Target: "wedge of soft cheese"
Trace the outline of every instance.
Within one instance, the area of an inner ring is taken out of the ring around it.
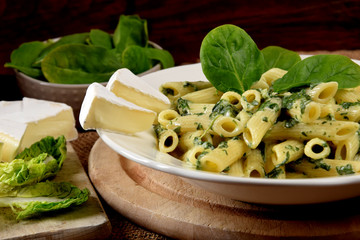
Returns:
[[[133,133],[148,130],[152,125],[156,116],[155,112],[141,107],[129,102],[122,98],[118,97],[99,83],[92,83],[88,88],[82,104],[79,117],[79,121],[82,127],[86,130],[99,128],[116,132],[129,133]]]
[[[158,90],[154,88],[146,82],[126,68],[123,68],[116,71],[111,77],[106,87],[117,96],[122,98],[139,106],[144,108],[149,109],[158,113],[166,109],[170,108],[170,102],[168,98]]]
[[[12,102],[0,101],[0,142],[3,142],[2,161],[11,161],[20,151],[47,136],[58,137],[63,134],[68,141],[77,139],[78,133],[75,127],[75,120],[72,108],[66,104],[29,98],[25,98],[21,101]],[[11,111],[10,105],[12,105],[13,112]]]

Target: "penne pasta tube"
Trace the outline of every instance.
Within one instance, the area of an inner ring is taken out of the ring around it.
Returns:
[[[182,156],[182,160],[186,162],[188,162],[195,166],[199,165],[198,164],[198,158],[205,150],[206,149],[202,146],[199,145],[195,146],[190,149]]]
[[[186,132],[193,132],[199,130],[208,130],[209,133],[213,133],[214,131],[210,129],[212,122],[208,115],[187,115],[185,116],[180,116],[175,118],[170,121],[165,125],[167,129],[173,129],[171,130],[177,129],[178,134],[182,134]]]
[[[246,145],[244,141],[240,139],[231,139],[227,141],[220,143],[218,147],[204,155],[200,159],[200,167],[202,170],[214,172],[220,172],[241,158],[242,158],[247,149]]]
[[[264,162],[261,152],[259,149],[253,149],[255,150],[251,150],[248,155],[244,162],[244,176],[247,177],[258,177],[262,178],[265,177]]]
[[[243,135],[245,141],[249,147],[253,149],[257,147],[261,142],[263,137],[266,133],[273,125],[277,119],[280,113],[281,105],[281,98],[271,98],[262,104],[258,111],[249,119],[244,130]]]
[[[299,120],[298,121],[307,123],[312,122],[316,120],[320,117],[321,113],[321,108],[319,103],[311,101],[307,103],[303,103],[301,99],[295,101],[291,109],[288,110],[289,115],[295,119]]]
[[[213,108],[215,104],[197,103],[193,103],[189,102],[188,104],[189,106],[189,110],[190,114],[209,114],[211,113]]]
[[[310,160],[304,159],[301,161],[291,165],[296,172],[302,173],[309,177],[313,178],[322,177],[328,177],[339,176],[359,174],[360,170],[360,162],[358,161],[338,160],[330,159]]]
[[[354,134],[353,136],[349,138],[339,142],[337,144],[335,152],[335,159],[340,160],[354,160],[355,156],[357,153],[359,149],[359,136],[358,134]]]
[[[229,91],[225,93],[221,96],[221,99],[227,100],[227,101],[239,110],[243,109],[242,108],[241,101],[242,97],[241,95],[237,93],[232,91]]]
[[[304,150],[304,144],[301,142],[296,140],[292,140],[290,139],[275,145],[272,148],[272,152],[271,159],[274,165],[274,166],[278,166],[287,164],[288,163],[296,160],[303,156]]]
[[[269,89],[270,87],[267,83],[265,79],[264,78],[260,78],[260,80],[259,80],[254,83],[253,84],[251,87],[251,89]]]
[[[258,90],[257,90],[252,89],[248,90],[243,93],[241,98],[240,101],[242,108],[247,111],[257,111],[255,110],[259,108],[262,99],[261,94]]]
[[[206,88],[208,88],[212,86],[210,82],[199,81],[195,82],[189,82],[186,81],[182,82],[167,82],[161,85],[159,90],[171,100],[175,100],[180,97],[188,93],[192,92]]]
[[[356,103],[352,104],[353,103],[344,103],[340,105],[333,105],[334,118],[337,120],[349,121],[358,122],[360,121],[360,104]]]
[[[289,139],[305,140],[309,140],[313,138],[320,138],[327,141],[331,141],[344,140],[352,136],[356,133],[359,128],[359,124],[354,122],[342,121],[327,121],[317,120],[311,123],[298,123],[287,128],[287,121],[278,122],[268,131],[264,137],[264,140],[282,140]]]
[[[313,138],[305,144],[304,152],[307,157],[314,159],[320,159],[328,157],[331,151],[329,144],[325,141],[319,138]]]
[[[231,176],[243,177],[245,176],[244,171],[243,163],[243,159],[239,159],[229,166],[229,169],[226,173]]]
[[[349,89],[338,89],[337,93],[335,94],[334,98],[338,104],[340,104],[346,102],[359,102],[360,100],[360,94],[359,89],[355,88],[351,88]]]
[[[305,92],[309,95],[313,101],[318,102],[324,104],[328,103],[335,95],[338,89],[338,83],[336,82],[327,82],[325,83],[320,83],[314,87],[312,88],[310,88]]]
[[[213,143],[213,141],[211,135],[208,133],[204,133],[204,131],[202,130],[200,130],[192,132],[187,132],[180,136],[179,143],[178,145],[180,150],[184,152],[192,148],[196,145],[200,143],[207,142],[211,144]]]
[[[329,117],[331,118],[329,119],[334,118],[334,103],[328,103],[326,104],[321,104],[320,107],[321,110],[319,118],[329,118]]]
[[[158,121],[161,125],[165,126],[167,125],[173,120],[180,116],[179,113],[174,110],[168,109],[160,112],[158,116]]]
[[[182,96],[183,99],[190,101],[194,103],[207,103],[214,104],[219,101],[222,95],[222,92],[218,91],[215,87],[212,87],[208,88],[200,90],[193,92],[188,93]]]
[[[179,142],[178,135],[172,130],[165,130],[161,132],[159,136],[159,144],[158,142],[160,152],[170,152],[174,151],[177,146]]]
[[[269,85],[267,86],[271,86],[274,81],[278,79],[283,77],[287,72],[288,71],[278,68],[272,68],[270,69],[264,73],[262,75],[260,79],[264,79],[264,81]]]
[[[215,119],[215,120],[212,126],[212,130],[219,135],[225,137],[234,137],[239,135],[243,132],[244,128],[244,124],[236,118],[224,116],[220,116]]]

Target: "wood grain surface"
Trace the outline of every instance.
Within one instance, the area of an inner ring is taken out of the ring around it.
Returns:
[[[111,225],[103,209],[95,191],[90,182],[72,146],[68,144],[68,155],[61,170],[53,181],[67,181],[82,189],[86,187],[90,190],[90,195],[88,201],[81,205],[70,209],[55,213],[46,214],[41,217],[19,221],[16,221],[16,217],[9,208],[0,208],[0,239],[14,240],[37,239],[75,239],[79,240],[84,239],[104,239],[111,234]]]
[[[177,239],[327,239],[360,239],[360,214],[358,206],[359,198],[344,201],[314,205],[280,206],[261,205],[246,203],[229,199],[206,191],[190,184],[179,177],[148,168],[126,159],[109,148],[102,140],[98,139],[91,150],[88,171],[93,184],[106,202],[114,209],[132,221],[147,229]]]

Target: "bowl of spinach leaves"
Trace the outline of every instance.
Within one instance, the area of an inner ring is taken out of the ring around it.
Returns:
[[[14,69],[18,85],[23,95],[27,97],[42,99],[66,103],[72,107],[77,118],[88,85],[94,82],[98,82],[105,85],[113,73],[120,68],[129,68],[133,73],[141,76],[161,69],[174,66],[174,61],[172,55],[157,44],[149,40],[148,34],[147,21],[136,15],[121,15],[115,31],[111,34],[99,29],[93,29],[88,32],[72,34],[44,41],[35,41],[23,43],[11,53],[10,60],[5,66]]]

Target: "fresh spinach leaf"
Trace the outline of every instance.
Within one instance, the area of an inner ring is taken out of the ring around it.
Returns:
[[[75,33],[77,34],[73,34],[67,35],[59,39],[58,41],[54,42],[53,40],[49,40],[48,43],[50,43],[40,54],[36,60],[33,66],[40,67],[41,62],[47,54],[53,50],[54,49],[62,45],[67,44],[74,43],[85,44],[87,39],[89,38],[89,33]]]
[[[143,47],[147,47],[148,43],[148,39],[147,20],[143,19],[136,15],[121,15],[117,26],[114,32],[113,37],[113,42],[117,52],[120,56],[125,49],[125,48],[131,45],[135,45]]]
[[[171,54],[167,51],[163,49],[159,49],[148,47],[144,49],[145,50],[147,57],[152,60],[156,60],[159,61],[163,68],[166,68],[173,67],[175,63],[174,64],[174,60]]]
[[[155,63],[160,62],[163,68],[168,68],[174,66],[174,60],[171,54],[167,51],[162,49],[158,49],[147,47],[142,47],[134,45],[126,47],[122,54],[122,65],[127,68],[131,70],[135,74],[137,74],[145,71],[151,68],[154,64],[152,60],[156,60]]]
[[[42,77],[42,73],[40,68],[33,67],[34,62],[42,51],[48,46],[48,44],[43,42],[37,41],[32,41],[34,42],[29,42],[21,44],[19,48],[18,48],[12,52],[10,58],[11,62],[5,64],[4,66],[6,67],[10,67],[18,70],[31,77],[37,78]]]
[[[93,45],[103,47],[107,49],[112,49],[113,47],[112,36],[108,33],[99,29],[93,29],[90,31],[89,38],[89,43]]]
[[[284,76],[273,83],[273,87],[274,91],[279,92],[287,91],[297,87],[307,86],[314,83],[327,82],[333,81],[338,82],[338,89],[347,88],[352,88],[360,85],[360,66],[353,62],[352,60],[345,56],[339,55],[314,55],[299,62],[291,68],[289,70]]]
[[[268,70],[272,68],[279,68],[284,70],[288,70],[289,69],[298,62],[302,61],[298,53],[278,46],[269,46],[261,50],[262,53],[265,59],[266,65]]]
[[[210,31],[203,40],[200,50],[200,58],[202,69],[206,77],[214,86],[218,90],[223,92],[230,91],[234,91],[242,93],[250,88],[253,83],[259,80],[265,69],[265,59],[255,43],[247,33],[242,29],[234,25],[229,24],[225,24]]]
[[[46,78],[49,82],[67,84],[83,84],[95,82],[106,82],[116,70],[122,67],[113,53],[102,47],[92,46],[80,44],[67,44],[59,47],[50,52],[44,59],[42,63],[42,70]]]
[[[147,70],[151,68],[152,67],[152,63],[151,59],[148,58],[146,53],[145,48],[138,46],[134,45],[128,47],[123,51],[122,56],[122,63],[123,67],[127,68],[135,74],[138,74]]]

